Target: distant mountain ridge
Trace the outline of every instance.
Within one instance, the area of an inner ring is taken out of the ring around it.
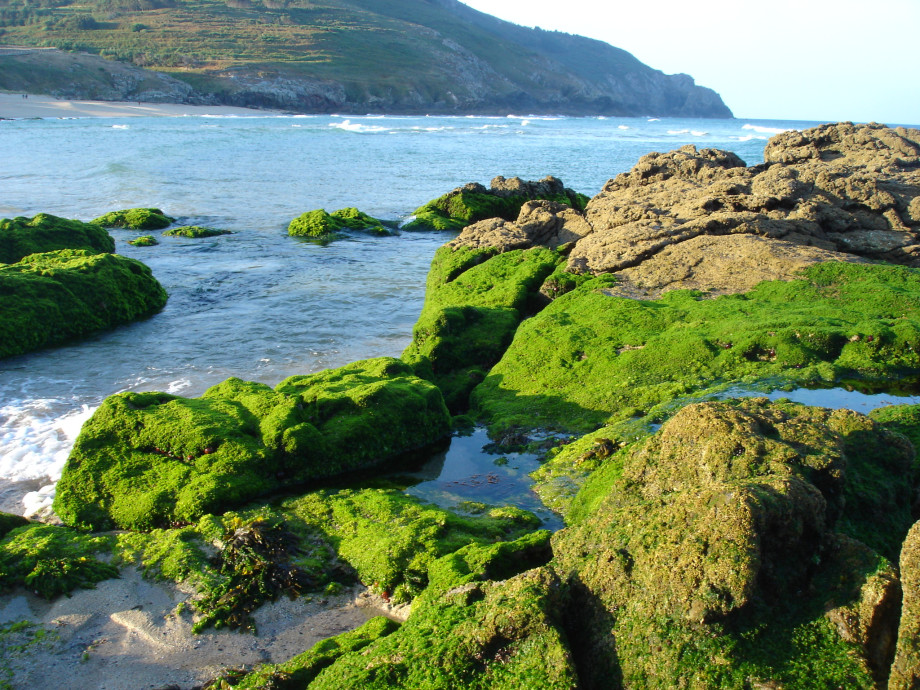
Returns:
[[[223,104],[279,108],[303,112],[480,113],[536,112],[575,115],[650,115],[684,117],[732,117],[716,91],[696,85],[688,75],[667,75],[646,65],[627,52],[600,41],[563,33],[523,27],[493,17],[451,0],[0,0],[0,52],[0,89],[46,92],[65,97]],[[72,52],[11,50],[12,46],[55,47]]]

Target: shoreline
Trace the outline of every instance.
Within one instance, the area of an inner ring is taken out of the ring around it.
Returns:
[[[281,115],[284,111],[272,110],[264,110],[231,106],[192,105],[186,104],[121,101],[91,101],[58,99],[52,96],[15,93],[0,93],[0,120],[96,118],[209,116],[261,117]]]

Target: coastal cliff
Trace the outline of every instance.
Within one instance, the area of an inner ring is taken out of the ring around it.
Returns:
[[[56,0],[37,8],[28,3],[10,2],[0,13],[0,89],[52,94],[63,98],[219,104],[313,112],[437,113],[498,114],[539,112],[572,115],[731,117],[731,112],[713,90],[699,86],[686,74],[667,75],[646,65],[627,52],[599,41],[563,33],[522,27],[496,19],[453,0],[401,0],[384,3],[366,1],[235,0],[115,2],[99,0],[77,6],[66,0]]]

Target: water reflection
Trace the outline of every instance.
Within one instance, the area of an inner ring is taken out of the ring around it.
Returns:
[[[541,465],[538,454],[510,452],[498,454],[484,449],[490,443],[485,428],[476,428],[471,435],[453,437],[448,448],[433,455],[416,470],[399,474],[406,480],[419,482],[406,489],[406,493],[444,508],[463,510],[463,502],[476,502],[499,506],[512,505],[531,511],[541,518],[545,528],[555,530],[564,527],[561,518],[546,507],[532,489],[533,481],[529,475]]]

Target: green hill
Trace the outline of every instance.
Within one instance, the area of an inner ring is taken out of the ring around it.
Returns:
[[[25,0],[0,0],[0,89],[45,92],[64,97],[232,104],[318,112],[340,111],[422,113],[475,113],[542,112],[581,114],[731,117],[731,113],[716,92],[696,85],[688,75],[666,75],[647,66],[628,53],[604,43],[574,35],[521,27],[487,15],[452,0]]]

